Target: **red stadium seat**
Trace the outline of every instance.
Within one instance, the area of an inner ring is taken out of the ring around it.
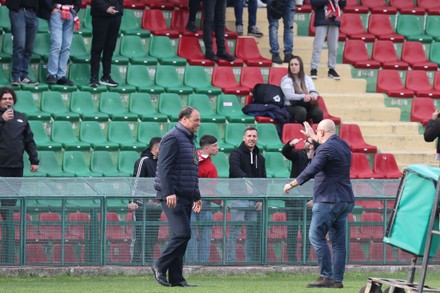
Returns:
[[[349,245],[350,249],[349,250],[349,261],[352,262],[364,262],[366,261],[366,257],[361,245],[361,243],[355,242],[351,242]]]
[[[44,248],[43,244],[39,243],[28,243],[30,244],[26,244],[26,264],[47,264],[48,260],[45,248]]]
[[[376,174],[372,171],[369,164],[368,159],[365,153],[357,153],[353,152],[352,155],[352,160],[350,168],[350,178],[355,179],[367,179],[376,178]],[[379,176],[380,179],[383,176]]]
[[[419,122],[423,124],[421,125],[426,125],[429,120],[432,119],[432,115],[436,110],[433,100],[430,98],[426,98],[420,97],[422,98],[414,98],[412,101],[410,117],[410,121],[415,122]]]
[[[379,70],[377,80],[376,87],[376,91],[380,93],[384,93],[392,97],[407,98],[411,98],[414,96],[414,92],[404,87],[400,76],[398,70],[385,69],[383,70]]]
[[[179,39],[178,48],[177,52],[180,57],[185,58],[190,65],[212,66],[216,65],[214,61],[205,58],[205,57],[200,46],[198,38],[188,36],[184,36]]]
[[[117,213],[113,212],[107,212],[106,217],[107,215],[107,221],[106,236],[107,240],[111,241],[112,242],[127,242],[131,240],[132,234],[129,234],[125,232],[120,221],[119,216]]]
[[[369,252],[368,256],[370,262],[383,262],[384,258],[383,250],[384,246],[384,243],[374,242],[372,242],[369,247]],[[395,256],[393,251],[393,247],[385,244],[386,250],[385,258],[387,262],[394,262],[395,260]]]
[[[259,123],[267,123],[278,124],[278,121],[271,118],[272,117],[266,116],[254,116],[255,120]],[[252,95],[247,95],[245,101],[245,105],[247,105],[251,103],[253,98]],[[250,66],[249,68],[251,68]]]
[[[404,62],[399,59],[396,51],[393,42],[389,40],[376,40],[373,45],[372,54],[373,59],[380,62],[383,69],[407,70],[409,66],[408,63]]]
[[[164,212],[162,212],[160,218],[161,225],[159,226],[158,233],[158,242],[162,244],[166,242],[168,240],[169,236],[169,227],[167,223],[166,222],[168,221],[166,216]]]
[[[360,128],[357,124],[341,124],[339,127],[339,133],[340,137],[346,141],[350,146],[352,152],[371,153],[377,153],[377,147],[372,145],[367,144],[364,140]]]
[[[350,39],[362,40],[367,42],[371,42],[375,40],[375,35],[367,33],[364,27],[360,14],[348,13],[344,13],[341,17],[341,21],[340,32],[345,34]]]
[[[260,53],[256,42],[254,38],[241,37],[237,38],[235,51],[236,57],[241,59],[245,62],[247,66],[251,66],[270,67],[272,64],[272,60],[262,57]]]
[[[285,212],[275,212],[272,216],[272,220],[274,223],[270,228],[268,232],[268,241],[272,243],[277,242],[275,243],[280,243],[286,239],[287,237],[287,226],[285,225],[286,221],[286,216]],[[284,225],[279,225],[279,221],[280,222],[284,223]]]
[[[150,8],[150,10],[154,9],[161,10],[173,10],[175,5],[175,4],[169,1],[163,0],[142,0],[145,2],[146,6]]]
[[[435,74],[434,79],[434,83],[433,87],[435,90],[439,90],[440,92],[440,71],[436,71]]]
[[[369,10],[368,7],[363,6],[359,4],[358,0],[347,0],[346,3],[346,5],[344,9],[344,13],[357,13],[364,14],[368,13]]]
[[[153,35],[162,36],[167,36],[171,38],[179,38],[179,32],[171,29],[168,27],[164,17],[162,11],[158,9],[143,10],[142,23],[142,28],[150,31]]]
[[[241,69],[240,78],[240,84],[247,87],[252,91],[255,85],[259,83],[265,83],[264,78],[259,67],[244,67]]]
[[[390,6],[394,7],[402,14],[407,14],[424,15],[425,13],[425,9],[420,7],[415,6],[413,0],[390,0],[389,2]]]
[[[179,8],[179,10],[184,10],[188,8],[189,2],[188,0],[168,0],[167,2],[174,4],[172,5]],[[200,5],[199,8],[200,9],[201,9]]]
[[[219,66],[225,66],[240,67],[244,65],[244,61],[242,59],[238,58],[236,58],[236,59],[232,61],[228,61],[223,59],[219,59],[217,62]],[[225,38],[225,47],[226,51],[228,54],[233,56],[228,44],[228,42]],[[214,52],[218,52],[217,47],[216,40],[214,37],[212,40],[213,50]]]
[[[312,7],[310,3],[310,0],[304,0],[303,5],[299,6],[300,5],[296,5],[296,12],[299,13],[310,13],[312,11]]]
[[[125,0],[123,4],[125,8],[129,9],[144,10],[146,6],[146,4],[144,0]]]
[[[59,263],[63,261],[64,260],[65,263],[73,263],[84,262],[84,247],[82,244],[79,250],[79,259],[78,257],[78,253],[76,252],[73,244],[64,244],[64,259],[63,260],[62,254],[62,244],[56,243],[58,244],[53,244],[52,249],[52,262],[55,263]]]
[[[306,138],[304,134],[300,131],[305,129],[304,128],[302,124],[294,123],[287,123],[283,125],[282,136],[281,141],[282,139],[283,144],[285,144],[290,141],[296,138],[298,138],[302,139],[300,142],[295,145],[295,149],[303,149],[304,147],[304,142]]]
[[[440,91],[434,89],[430,82],[426,72],[423,70],[408,70],[406,76],[406,88],[414,91],[417,97],[421,97],[440,98]]]
[[[38,230],[40,234],[40,240],[53,241],[61,241],[62,235],[61,222],[61,218],[58,213],[48,212],[43,212],[38,215],[38,222],[40,222],[39,227],[38,225]]]
[[[374,240],[378,241],[383,239],[384,235],[383,222],[382,214],[380,213],[372,212],[368,212],[366,213],[362,213],[360,218],[362,223],[368,223],[371,225],[362,225],[360,228],[360,232],[359,237],[360,235],[361,240],[367,240],[369,241]]]
[[[282,77],[285,77],[283,76],[287,75],[287,69],[284,67],[270,67],[269,71],[268,82],[270,84],[280,86]]]
[[[195,36],[200,38],[204,35],[203,34],[202,30],[199,29],[196,33],[186,30],[186,26],[189,18],[189,11],[185,9],[181,9],[177,10],[173,10],[172,12],[171,23],[170,28],[175,31],[179,32],[180,35],[189,36]]]
[[[380,68],[380,63],[374,60],[369,56],[367,48],[365,43],[361,40],[346,40],[343,53],[343,63],[352,64],[354,67],[359,68],[376,69]]]
[[[429,16],[430,15],[439,15],[440,13],[440,2],[437,0],[418,0],[418,6],[427,10]]]
[[[110,246],[110,262],[112,263],[116,263],[120,262],[129,263],[131,260],[130,248],[130,244],[128,243],[112,243]]]
[[[399,169],[397,163],[393,154],[389,153],[378,153],[374,155],[373,170],[374,173],[379,173],[383,174],[386,179],[397,179],[401,177],[402,173]]]
[[[316,32],[314,25],[315,15],[315,13],[311,13],[310,15],[309,26],[309,36],[315,36],[315,32]],[[338,40],[342,42],[346,40],[347,38],[347,36],[345,34],[340,32],[338,38]]]
[[[68,224],[67,226],[67,230],[66,239],[71,240],[84,240],[87,236],[88,238],[88,231],[90,220],[90,218],[88,214],[83,212],[75,212],[68,214],[67,219]],[[78,222],[77,224],[73,224],[71,223],[76,223],[74,222]]]
[[[389,16],[384,14],[372,14],[369,16],[368,27],[368,32],[376,36],[377,39],[382,40],[390,40],[394,42],[404,42],[404,36],[398,35],[395,31],[391,23]]]
[[[412,69],[431,70],[438,70],[438,64],[429,61],[426,56],[424,48],[422,43],[410,41],[407,41],[403,43],[401,56],[402,60],[406,62],[410,65]]]
[[[248,87],[242,86],[238,83],[236,79],[232,68],[223,66],[215,66],[213,70],[212,77],[212,82],[213,86],[223,89],[221,90],[226,94],[233,94],[241,96],[249,95],[250,90]]]
[[[38,241],[40,237],[39,233],[36,232],[33,225],[29,222],[31,222],[31,215],[27,214],[26,215],[26,241]],[[20,213],[16,211],[13,215],[13,221],[16,223],[15,228],[15,238],[18,242],[21,238],[20,223]]]
[[[329,119],[333,121],[336,125],[339,125],[341,122],[341,118],[334,116],[329,113],[325,103],[323,97],[319,96],[318,99],[318,103],[323,112],[323,119]]]
[[[397,8],[388,6],[385,0],[361,0],[361,4],[369,8],[370,12],[375,13],[386,14],[390,14],[395,15],[397,12]]]

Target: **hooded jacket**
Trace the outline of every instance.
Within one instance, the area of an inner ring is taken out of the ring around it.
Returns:
[[[431,142],[440,137],[440,118],[438,118],[434,120],[429,120],[426,126],[424,134],[424,140],[427,142]],[[437,154],[440,154],[440,140],[438,140],[437,145]]]
[[[230,168],[229,171],[229,178],[266,178],[265,158],[263,156],[260,152],[258,147],[256,145],[251,153],[249,149],[243,141],[238,148],[232,151],[229,157]]]
[[[134,167],[133,176],[134,177],[155,177],[158,159],[151,152],[147,147],[146,149],[142,151],[141,156],[135,163]],[[134,199],[136,200],[130,200],[130,202],[134,202],[139,205],[137,206],[141,206],[144,204],[144,200],[138,199]],[[138,210],[136,211],[140,211],[142,210]],[[142,166],[141,164],[142,161]]]

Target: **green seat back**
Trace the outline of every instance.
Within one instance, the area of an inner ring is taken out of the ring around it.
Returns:
[[[131,64],[128,66],[127,73],[127,84],[135,86],[153,86],[154,84],[150,77],[148,70],[148,68],[146,65],[136,64]]]
[[[119,152],[118,163],[118,170],[125,173],[129,174],[133,174],[134,169],[134,165],[137,159],[139,159],[139,154],[135,151],[121,151]]]
[[[158,65],[156,71],[155,82],[156,84],[165,88],[174,87],[178,87],[183,86],[183,82],[179,79],[177,71],[175,66],[169,65]]]
[[[229,123],[225,125],[225,142],[234,146],[237,147],[240,145],[243,140],[244,133],[246,129],[246,125],[241,123]]]
[[[178,119],[178,114],[183,107],[183,105],[179,95],[175,93],[162,93],[159,98],[159,102],[158,109],[159,112],[167,115],[169,119],[173,121],[177,121]]]
[[[157,122],[142,122],[138,124],[138,141],[141,142],[145,143],[146,147],[148,145],[152,137],[161,137],[163,136],[160,124]]]
[[[219,178],[229,178],[229,162],[227,156],[224,152],[220,152],[215,156],[211,156],[211,159],[215,166],[216,166]]]
[[[280,178],[289,178],[290,176],[290,172],[287,168],[286,164],[285,164],[283,155],[279,152],[265,152],[263,154],[265,158],[266,169],[267,177]]]
[[[116,167],[108,151],[93,151],[91,155],[91,165],[90,167],[93,172],[101,173],[105,176],[111,177],[122,176],[128,176],[128,174],[126,173],[119,172],[116,168]]]

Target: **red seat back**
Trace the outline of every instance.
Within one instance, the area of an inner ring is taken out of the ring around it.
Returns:
[[[339,136],[343,139],[349,144],[352,151],[354,152],[373,153],[377,153],[377,147],[370,145],[365,142],[361,132],[360,127],[356,124],[341,124],[339,128]]]
[[[281,80],[287,73],[287,69],[283,67],[270,67],[269,71],[268,82],[270,84],[280,86]]]
[[[303,149],[304,147],[304,142],[306,138],[304,134],[300,131],[304,129],[302,125],[303,124],[293,123],[287,123],[283,125],[282,136],[282,140],[283,144],[285,144],[290,141],[296,138],[298,138],[302,139],[300,142],[295,145],[295,149]]]
[[[252,92],[252,90],[256,84],[261,83],[265,83],[264,78],[259,67],[244,67],[241,69],[240,78],[240,85],[248,87]]]
[[[432,118],[432,113],[434,113],[436,109],[434,103],[432,99],[427,97],[417,97],[419,98],[414,98],[412,101],[410,117],[410,121],[415,122],[420,122],[424,125],[426,125],[428,121]]]
[[[379,153],[374,155],[373,170],[374,172],[379,173],[377,172],[384,174],[386,179],[396,179],[401,177],[402,173],[399,169],[397,163],[393,154],[389,153]]]

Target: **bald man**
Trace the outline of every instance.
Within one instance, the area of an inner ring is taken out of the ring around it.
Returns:
[[[349,145],[336,134],[336,127],[332,120],[324,119],[318,125],[316,134],[308,123],[304,122],[305,129],[304,134],[320,143],[311,162],[296,179],[285,185],[284,189],[286,193],[291,189],[306,182],[314,177],[314,187],[312,217],[309,233],[309,239],[316,252],[320,271],[320,275],[316,282],[307,284],[307,288],[343,288],[343,278],[345,270],[346,248],[346,225],[347,217],[354,207],[354,196],[350,180],[351,151]],[[331,255],[327,242],[327,234],[331,243],[332,251]]]

